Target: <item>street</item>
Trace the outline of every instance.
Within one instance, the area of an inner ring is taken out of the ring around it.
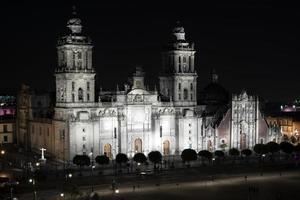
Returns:
[[[285,172],[281,174],[275,172],[271,173],[267,173],[262,176],[259,174],[251,174],[246,177],[233,175],[221,177],[213,180],[202,180],[183,182],[177,182],[169,181],[171,183],[155,184],[151,181],[142,182],[138,185],[130,183],[124,183],[119,186],[119,194],[113,193],[106,185],[95,187],[95,190],[103,200],[115,199],[136,200],[170,199],[174,200],[205,199],[210,199],[219,200],[228,199],[237,200],[248,199],[259,200],[257,199],[266,200],[268,199],[273,200],[280,199],[288,200],[297,199],[300,178],[300,174],[297,170],[290,172]],[[59,197],[60,191],[50,190],[52,191],[41,191],[39,194],[40,199],[49,200],[57,199]],[[32,199],[32,194],[27,194],[19,197],[23,200]],[[249,191],[250,187],[255,187],[258,191],[255,193]],[[83,188],[82,191],[89,191],[89,188]]]

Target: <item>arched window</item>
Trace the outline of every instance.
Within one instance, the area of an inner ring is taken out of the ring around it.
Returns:
[[[208,151],[212,151],[213,149],[212,142],[213,141],[209,140],[207,142],[207,149]]]
[[[75,102],[75,96],[76,95],[72,94],[72,102]]]
[[[183,63],[186,63],[186,57],[183,57]]]
[[[72,91],[76,90],[75,89],[75,82],[72,82]]]
[[[170,142],[167,140],[166,139],[163,143],[163,155],[169,155],[170,153]]]
[[[190,89],[193,90],[193,83],[190,84]]]
[[[188,98],[188,91],[185,87],[183,96],[184,100],[187,100]]]
[[[83,101],[83,92],[82,88],[79,88],[78,91],[78,99],[79,101]]]
[[[178,86],[178,90],[181,90],[181,83],[179,83]]]
[[[104,155],[105,155],[110,158],[112,158],[112,149],[111,145],[107,143],[107,144],[104,145]]]
[[[137,153],[141,153],[142,151],[142,140],[139,138],[135,140],[134,143],[134,152]]]

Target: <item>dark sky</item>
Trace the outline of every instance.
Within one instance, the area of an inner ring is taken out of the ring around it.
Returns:
[[[220,82],[228,91],[239,92],[244,88],[272,101],[283,100],[292,100],[300,96],[300,86],[299,82],[300,62],[299,56],[300,50],[300,16],[299,7],[284,1],[277,4],[260,1],[257,3],[242,1],[238,3],[219,3],[212,1],[189,1],[185,0],[180,3],[173,1],[160,1],[149,3],[145,1],[128,1],[129,3],[117,3],[113,1],[99,1],[99,3],[81,3],[75,2],[85,30],[91,37],[94,43],[94,65],[98,73],[98,82],[104,88],[114,88],[117,83],[122,84],[132,72],[135,65],[142,65],[151,84],[161,70],[160,56],[162,45],[168,40],[171,30],[179,19],[184,26],[188,40],[194,42],[197,52],[196,61],[198,76],[198,87],[202,88],[209,83],[210,70],[215,67],[220,77]],[[1,91],[18,88],[23,81],[35,88],[44,89],[54,89],[54,78],[53,74],[56,63],[56,40],[64,32],[66,23],[70,16],[73,3],[27,3],[1,4],[1,52],[2,56],[0,86]]]

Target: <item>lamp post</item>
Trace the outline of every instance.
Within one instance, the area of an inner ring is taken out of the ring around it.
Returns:
[[[93,147],[91,147],[91,151],[90,155],[91,159],[91,175],[93,179],[93,175],[94,173],[93,172],[95,167],[94,162]],[[91,191],[94,192],[94,184],[92,179],[91,182]]]
[[[297,129],[295,129],[295,136],[298,143],[299,141],[299,134]]]
[[[35,187],[36,183],[35,179],[31,178],[29,180],[29,184],[30,182],[33,186],[33,188],[34,192],[33,190],[34,194],[34,200],[37,200],[37,196],[36,185]]]

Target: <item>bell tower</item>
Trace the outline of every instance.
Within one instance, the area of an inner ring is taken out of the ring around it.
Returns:
[[[186,41],[184,28],[178,22],[176,27],[172,30],[172,40],[166,45],[162,54],[162,63],[163,71],[160,77],[160,91],[162,95],[170,97],[174,102],[175,105],[180,106],[195,106],[197,103],[196,91],[197,85],[197,74],[194,67],[194,58],[195,52],[193,43],[191,44],[187,41]]]
[[[56,88],[56,105],[65,106],[70,105],[76,103],[86,103],[95,101],[95,71],[92,64],[92,48],[93,48],[91,39],[84,34],[83,35],[82,28],[81,19],[77,15],[75,8],[73,8],[72,17],[68,20],[67,25],[67,33],[59,38],[57,45],[57,50],[58,62],[57,66],[55,70]]]

